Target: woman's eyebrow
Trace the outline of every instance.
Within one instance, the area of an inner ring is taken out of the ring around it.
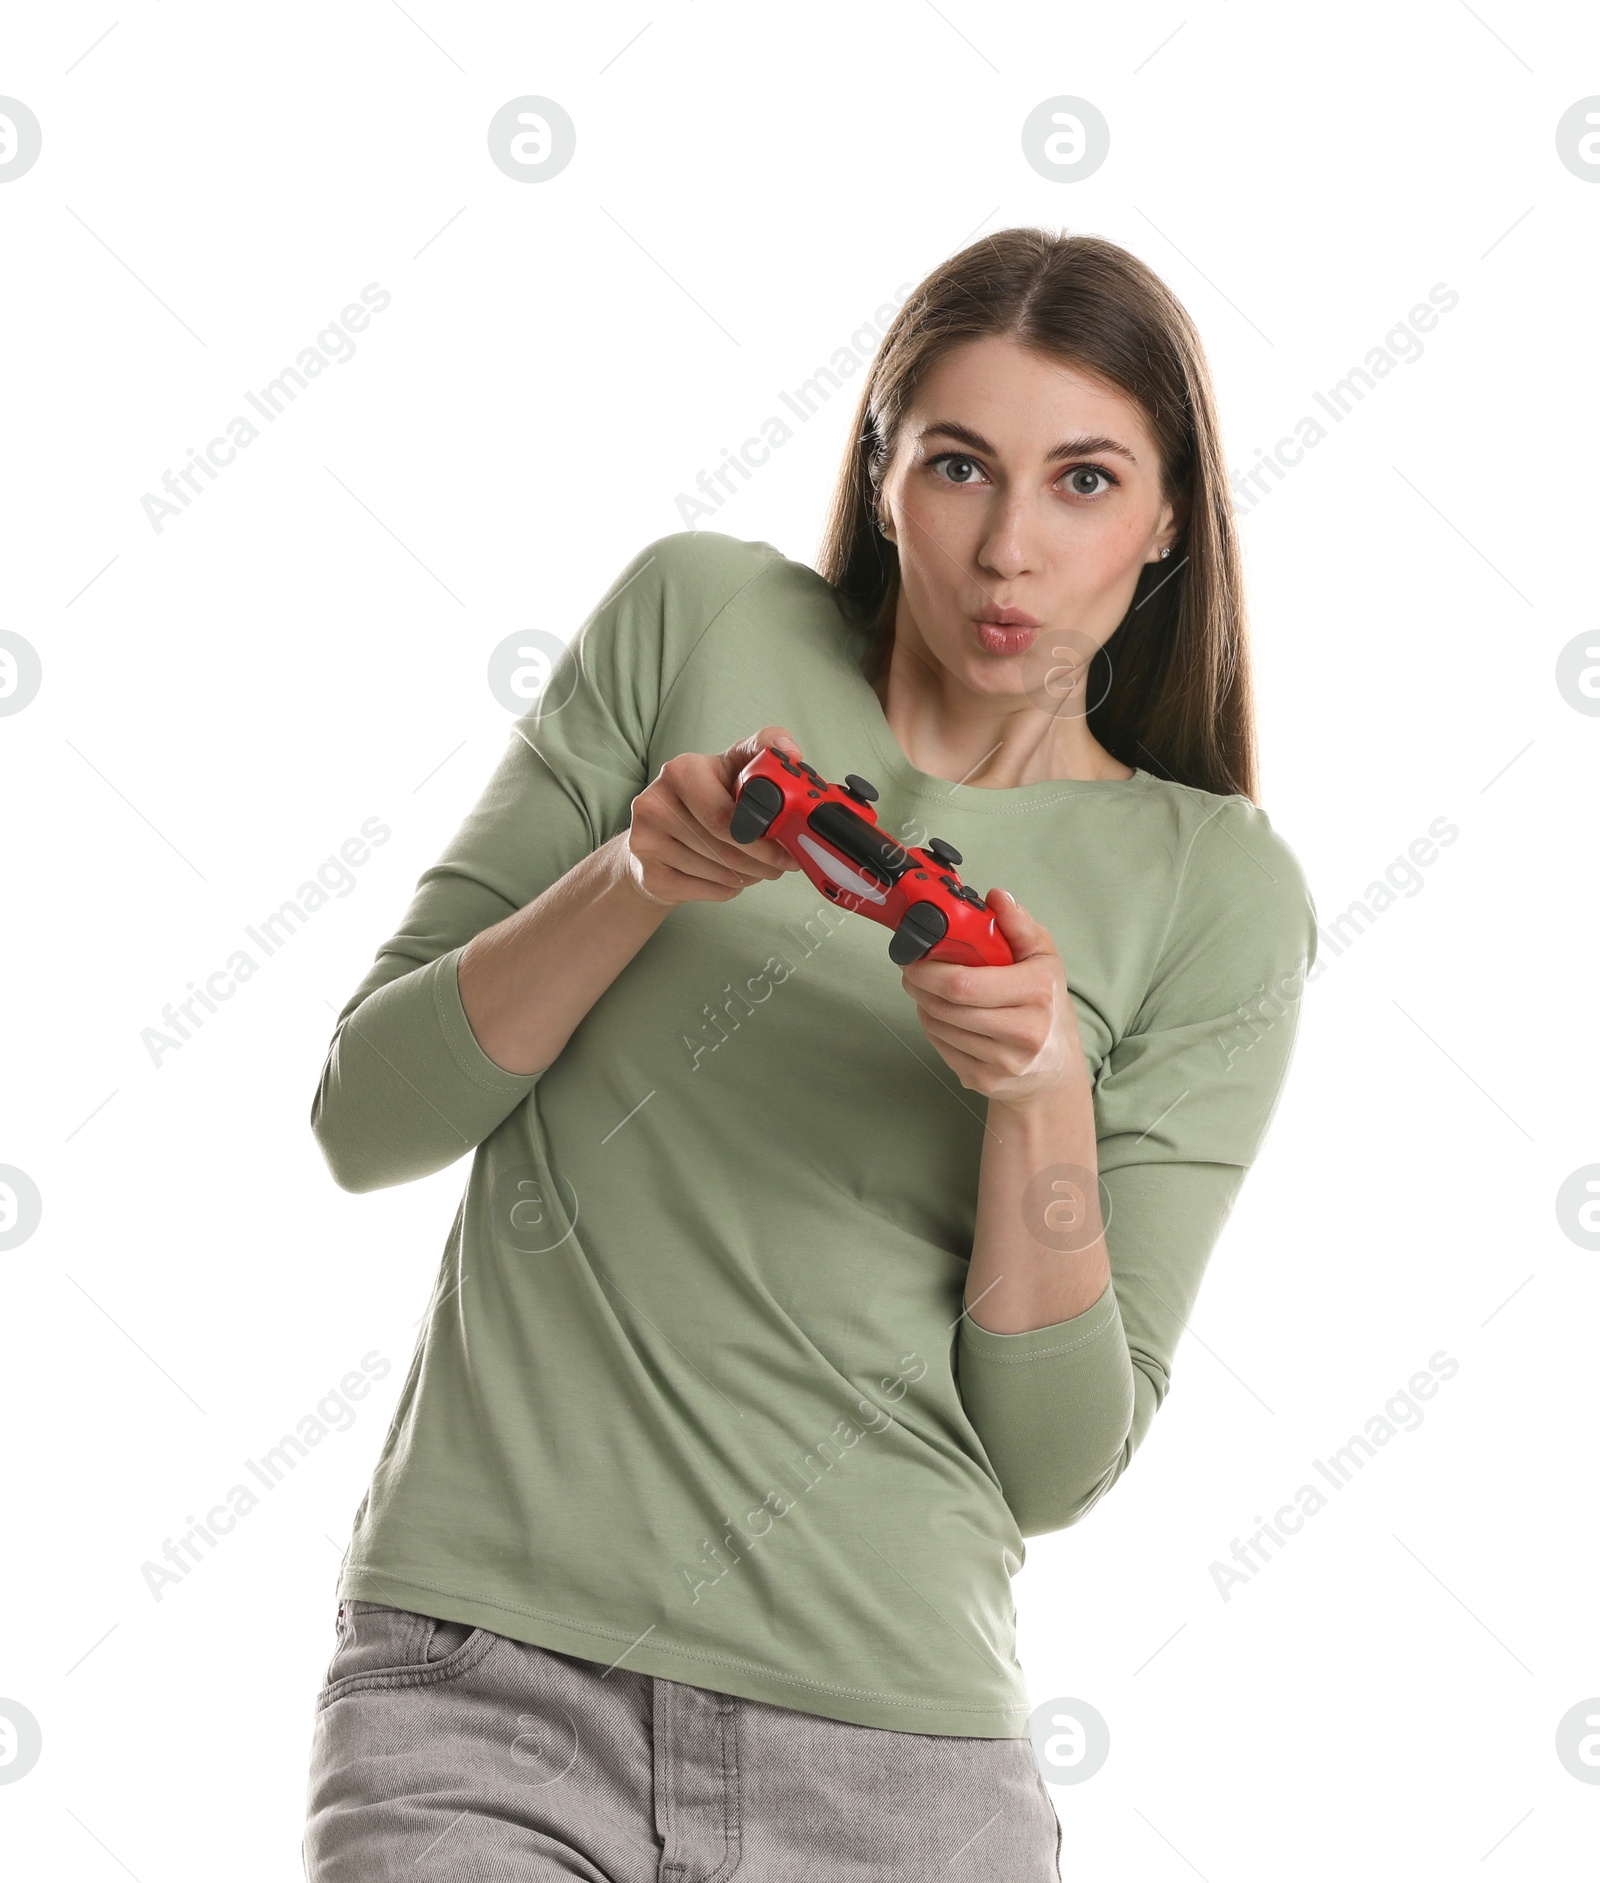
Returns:
[[[1060,443],[1046,454],[1046,462],[1094,454],[1111,453],[1125,457],[1129,462],[1137,464],[1136,455],[1125,444],[1106,436],[1084,435]],[[956,421],[938,421],[921,428],[916,435],[918,443],[934,435],[947,437],[989,456],[998,455],[996,448],[973,429]]]

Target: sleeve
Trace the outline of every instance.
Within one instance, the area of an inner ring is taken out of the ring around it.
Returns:
[[[699,640],[725,606],[778,552],[707,532],[681,532],[651,544],[630,562],[557,660],[534,708],[513,726],[505,754],[442,857],[421,875],[405,917],[341,1012],[311,1109],[311,1128],[337,1183],[360,1193],[431,1175],[475,1148],[528,1096],[541,1076],[510,1073],[490,1059],[477,1042],[462,1006],[457,977],[459,957],[471,938],[529,903],[629,822],[632,801],[653,775],[652,738],[661,702]]]
[[[1305,978],[1317,955],[1316,910],[1297,860],[1261,810],[1245,797],[1229,797],[1195,829],[1188,847],[1155,971],[1140,1008],[1101,1066],[1094,1093],[1101,1199],[1112,1279],[1097,1303],[1067,1322],[1006,1336],[962,1317],[957,1352],[963,1399],[1024,1536],[1047,1533],[1079,1522],[1125,1471],[1169,1390],[1174,1352],[1192,1311],[1208,1261],[1274,1114],[1291,1059]]]

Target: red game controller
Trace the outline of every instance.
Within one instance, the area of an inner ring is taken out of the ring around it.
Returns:
[[[899,844],[878,826],[872,803],[880,795],[872,784],[852,772],[841,787],[828,784],[809,764],[769,745],[740,771],[729,835],[745,845],[770,836],[792,855],[810,880],[836,904],[863,914],[894,931],[888,952],[893,963],[903,967],[923,958],[973,965],[1011,965],[1015,958],[985,901],[955,876],[962,856],[943,839],[931,839],[926,850]]]

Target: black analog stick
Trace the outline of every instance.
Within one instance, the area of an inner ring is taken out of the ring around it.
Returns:
[[[876,801],[880,794],[875,786],[857,774],[846,773],[844,783],[847,794],[858,802],[871,803]]]
[[[929,852],[948,867],[954,868],[962,863],[961,853],[945,840],[933,837],[929,842],[927,847]]]

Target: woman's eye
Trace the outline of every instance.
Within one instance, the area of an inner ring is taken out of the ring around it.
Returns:
[[[946,474],[946,481],[959,484],[975,482],[981,474],[981,468],[974,459],[954,454],[947,454],[932,461]]]
[[[1068,486],[1076,496],[1094,497],[1101,494],[1101,486],[1110,487],[1114,481],[1108,473],[1098,467],[1080,466],[1068,473]],[[1087,484],[1079,480],[1099,480],[1099,485]]]

